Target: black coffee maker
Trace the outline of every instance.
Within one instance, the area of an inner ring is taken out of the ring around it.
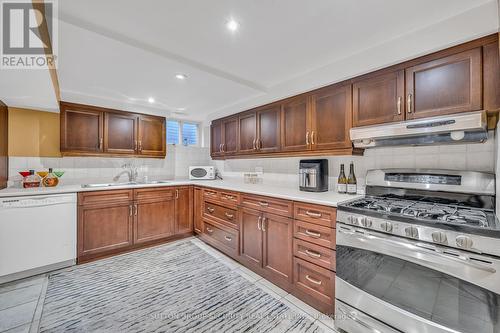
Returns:
[[[299,166],[299,188],[301,191],[316,192],[323,192],[328,191],[328,159],[316,159],[314,160],[301,160]]]

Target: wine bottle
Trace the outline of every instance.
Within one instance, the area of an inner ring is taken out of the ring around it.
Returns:
[[[357,192],[357,182],[356,177],[354,171],[354,165],[352,161],[350,164],[350,169],[349,176],[347,180],[347,193],[350,194],[356,194]]]
[[[337,185],[337,189],[338,193],[346,193],[347,191],[347,179],[345,175],[344,168],[344,164],[341,164],[340,173],[338,179]]]

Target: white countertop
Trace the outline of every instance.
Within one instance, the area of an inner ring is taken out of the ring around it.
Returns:
[[[82,188],[80,184],[70,185],[61,185],[56,187],[48,188],[43,187],[26,189],[22,188],[9,188],[0,190],[0,198],[9,197],[43,195],[71,193],[93,191],[99,191],[140,188],[155,187],[162,187],[186,185],[195,185],[247,193],[268,196],[290,200],[330,206],[336,207],[339,202],[345,201],[361,197],[363,195],[354,195],[340,194],[334,191],[322,192],[304,192],[293,186],[266,184],[245,184],[242,180],[228,179],[226,180],[172,180],[167,183],[159,184],[146,184],[115,186],[92,188]]]

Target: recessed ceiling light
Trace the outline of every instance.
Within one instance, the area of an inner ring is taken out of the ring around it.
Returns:
[[[155,101],[156,100],[152,97],[149,97],[148,100],[149,103],[154,103]]]
[[[239,23],[235,20],[233,19],[229,19],[226,24],[226,28],[232,32],[236,32],[237,31],[239,27]]]
[[[180,73],[179,73],[175,75],[176,78],[180,80],[185,80],[187,77],[187,75]]]
[[[183,107],[179,107],[181,108],[176,108],[177,111],[184,111],[187,109]]]

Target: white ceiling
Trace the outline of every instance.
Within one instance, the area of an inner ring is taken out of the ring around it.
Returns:
[[[357,0],[209,0],[142,0],[64,0],[59,3],[59,78],[63,100],[199,120],[203,120],[238,111],[328,84],[427,52],[498,31],[497,0],[381,0],[377,1]],[[240,22],[240,30],[232,34],[224,27],[230,17]],[[174,78],[175,73],[185,73],[189,78],[183,82]],[[157,101],[152,105],[146,101],[151,96]]]

